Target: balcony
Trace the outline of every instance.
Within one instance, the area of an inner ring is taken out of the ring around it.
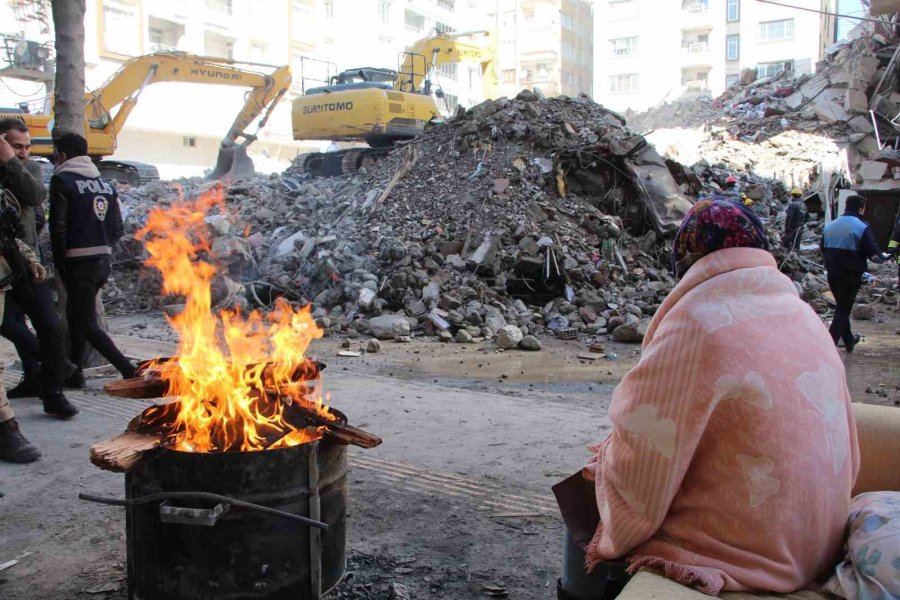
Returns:
[[[691,80],[684,83],[684,96],[695,97],[710,96],[711,92],[709,88],[708,81],[704,79],[698,80]]]
[[[681,20],[682,30],[711,30],[713,27],[713,16],[705,3],[698,2],[683,5]]]
[[[712,54],[708,42],[691,42],[682,45],[682,67],[703,66],[712,66]]]

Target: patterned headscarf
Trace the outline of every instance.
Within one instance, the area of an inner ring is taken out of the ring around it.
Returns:
[[[742,247],[768,249],[769,245],[762,222],[750,209],[735,201],[720,199],[705,199],[697,202],[687,213],[675,237],[672,255],[672,267],[677,279],[681,278],[692,264],[708,254],[725,248]]]

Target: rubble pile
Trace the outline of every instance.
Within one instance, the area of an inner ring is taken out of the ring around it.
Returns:
[[[897,55],[900,42],[891,30],[880,24],[866,22],[854,29],[849,38],[828,48],[815,73],[796,76],[788,70],[772,77],[756,79],[756,69],[744,70],[740,80],[717,98],[688,98],[660,106],[641,114],[626,113],[629,125],[641,132],[657,131],[650,138],[669,157],[690,165],[701,156],[711,162],[730,161],[735,169],[750,170],[768,177],[781,177],[789,185],[800,181],[823,157],[834,156],[843,148],[848,149],[850,166],[860,183],[894,177],[887,167],[896,166],[897,152],[878,147],[897,137],[893,121],[900,112],[900,96],[897,92]],[[872,161],[884,162],[881,168],[859,169],[863,164]],[[697,129],[686,137],[682,129]]]
[[[269,305],[276,295],[314,303],[314,315],[326,329],[405,341],[417,331],[463,342],[494,339],[500,348],[540,349],[536,334],[552,331],[563,337],[607,333],[622,341],[641,341],[646,320],[672,287],[665,242],[690,206],[661,157],[616,116],[587,98],[544,98],[526,90],[513,99],[487,101],[459,114],[448,122],[429,126],[424,134],[376,165],[370,172],[328,179],[301,179],[290,168],[284,175],[242,180],[225,188],[226,203],[232,216],[213,214],[207,220],[213,239],[210,255],[229,269],[214,285],[214,300],[221,305]],[[151,205],[172,202],[180,191],[191,197],[212,185],[204,180],[187,180],[178,185],[154,183],[124,192],[127,232],[140,228]],[[120,299],[148,308],[160,292],[153,273],[137,268],[143,249],[130,241],[118,280]],[[178,310],[178,299],[168,298],[169,311]]]

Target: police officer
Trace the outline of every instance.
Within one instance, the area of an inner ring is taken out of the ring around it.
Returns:
[[[860,339],[860,335],[852,333],[850,323],[850,313],[862,283],[862,276],[868,269],[868,258],[881,263],[883,259],[870,225],[861,218],[865,212],[865,200],[862,196],[854,195],[847,198],[844,214],[828,224],[825,228],[821,244],[829,286],[834,296],[836,303],[835,313],[829,330],[835,343],[842,338],[847,352],[851,352]]]
[[[71,360],[81,369],[84,365],[86,342],[90,344],[126,378],[134,377],[134,367],[120,351],[99,324],[96,309],[96,296],[109,277],[111,268],[110,259],[112,248],[124,232],[116,191],[109,182],[101,178],[98,170],[87,154],[86,139],[78,134],[66,133],[54,141],[57,166],[50,183],[50,207],[49,224],[54,263],[64,283],[67,294],[67,310],[71,341]]]

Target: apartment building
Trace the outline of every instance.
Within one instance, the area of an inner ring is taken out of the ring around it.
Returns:
[[[815,11],[832,12],[832,0],[792,0],[791,5],[808,10],[774,5],[756,0],[686,0],[659,2],[652,0],[600,0],[595,4],[597,45],[595,57],[596,100],[616,110],[644,110],[658,104],[687,96],[716,96],[738,80],[742,69],[757,68],[761,78],[789,70],[799,74],[813,72],[823,50],[834,38],[834,21],[831,17]]]
[[[399,69],[403,53],[417,41],[438,32],[466,32],[486,29],[478,0],[317,0],[317,6],[315,59],[332,63],[337,71],[358,67],[376,67]],[[440,66],[432,76],[433,85],[442,91],[436,102],[444,114],[451,114],[458,105],[470,106],[484,100],[480,66],[476,63],[460,63]],[[323,78],[327,73],[325,65],[309,60],[305,49],[295,48],[292,63],[295,76],[302,84],[302,77],[316,86],[315,80]]]
[[[498,70],[500,74],[500,95],[514,97],[522,88],[539,88],[544,94],[576,96],[580,93],[592,94],[594,73],[593,16],[591,0],[495,0],[496,11],[487,13],[487,20],[498,33]]]

